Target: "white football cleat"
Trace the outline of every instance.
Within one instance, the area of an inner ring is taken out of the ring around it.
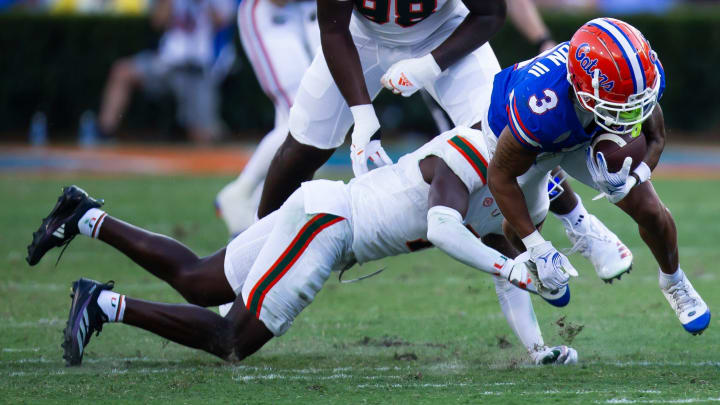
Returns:
[[[578,354],[576,350],[570,347],[563,345],[550,348],[546,346],[530,353],[535,365],[567,365],[576,364],[578,361]]]
[[[661,287],[661,290],[673,309],[676,313],[681,323],[686,331],[695,335],[701,334],[710,324],[711,314],[709,308],[694,288],[683,272],[682,279],[666,288]]]
[[[255,201],[253,190],[248,191],[234,181],[225,186],[217,195],[215,201],[216,215],[224,220],[230,234],[234,236],[242,232],[251,226],[255,221],[255,213],[257,209],[257,205]]]
[[[552,305],[558,307],[564,307],[570,302],[570,291],[569,284],[558,290],[551,290],[545,287],[540,283],[539,278],[532,262],[528,261],[529,257],[529,252],[524,252],[511,262],[507,263],[510,264],[509,273],[505,276],[510,283],[519,288],[538,295]]]
[[[593,215],[589,214],[580,225],[574,226],[564,219],[563,223],[566,233],[573,246],[566,254],[578,252],[592,263],[598,276],[607,283],[611,283],[614,278],[620,279],[625,272],[629,273],[632,267],[633,256],[630,250],[620,241],[618,237]]]

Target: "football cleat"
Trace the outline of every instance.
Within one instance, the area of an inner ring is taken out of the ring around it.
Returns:
[[[570,347],[563,345],[550,348],[544,347],[530,354],[536,365],[567,365],[576,364],[578,361],[578,355],[576,350]]]
[[[67,246],[79,232],[78,227],[78,222],[89,209],[102,207],[104,200],[96,200],[91,197],[83,190],[74,186],[64,187],[62,194],[58,199],[56,204],[48,216],[44,218],[40,227],[33,234],[33,240],[27,248],[28,252],[27,261],[31,266],[36,265],[49,250],[55,247]]]
[[[84,352],[94,331],[99,335],[103,324],[109,320],[96,301],[103,290],[110,290],[115,286],[113,281],[104,284],[93,280],[82,278],[72,283],[72,301],[66,327],[63,332],[64,338],[61,346],[64,350],[63,358],[66,362],[66,366],[73,366],[81,364]]]
[[[573,245],[571,249],[565,253],[569,255],[574,252],[578,252],[592,263],[598,276],[607,284],[617,277],[618,281],[624,273],[629,273],[632,266],[633,256],[630,250],[620,241],[618,237],[593,215],[589,214],[579,225],[572,224],[567,220],[563,221],[566,233]]]
[[[558,307],[564,307],[570,302],[570,289],[568,285],[556,290],[552,290],[543,286],[540,282],[537,271],[532,262],[528,261],[530,255],[526,252],[516,258],[507,276],[508,281],[517,287],[539,296],[552,305]]]
[[[661,287],[661,290],[678,317],[685,330],[694,335],[700,334],[710,325],[711,314],[709,308],[694,288],[684,273],[682,279],[666,288]]]
[[[255,221],[255,214],[257,207],[257,202],[253,192],[246,192],[233,181],[224,187],[216,196],[215,203],[216,215],[224,221],[230,234],[234,236],[239,234],[252,225]]]

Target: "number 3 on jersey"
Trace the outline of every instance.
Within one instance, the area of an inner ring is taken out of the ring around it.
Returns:
[[[437,0],[395,0],[395,23],[403,27],[409,27],[423,20],[433,13],[437,7]],[[391,0],[354,0],[356,8],[363,16],[376,23],[380,24],[384,24],[390,21],[390,6]]]
[[[558,99],[557,94],[553,91],[549,89],[545,89],[543,92],[543,97],[539,99],[536,95],[531,96],[528,101],[530,109],[533,113],[541,115],[550,110],[556,107],[558,103]]]

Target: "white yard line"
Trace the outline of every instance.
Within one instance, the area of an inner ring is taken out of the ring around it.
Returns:
[[[638,399],[616,398],[603,401],[595,401],[596,404],[637,404],[642,403],[665,404],[675,404],[698,403],[716,402],[720,402],[720,397],[711,397],[707,398],[694,398],[672,399]]]

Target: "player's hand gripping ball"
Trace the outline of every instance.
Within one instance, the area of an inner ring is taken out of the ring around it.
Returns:
[[[642,132],[634,130],[622,135],[608,133],[596,135],[588,151],[587,164],[590,174],[601,192],[605,194],[610,202],[616,203],[622,200],[636,184],[646,181],[650,176],[650,168],[643,162],[646,152],[646,141]]]

